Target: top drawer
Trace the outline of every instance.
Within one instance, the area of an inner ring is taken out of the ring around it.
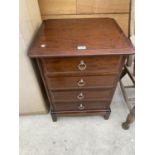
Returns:
[[[43,66],[45,73],[55,74],[58,73],[63,73],[68,72],[73,73],[75,72],[80,73],[99,72],[97,71],[104,73],[118,72],[119,67],[120,63],[120,56],[97,56],[95,57],[76,57],[50,58],[43,58],[42,60]]]

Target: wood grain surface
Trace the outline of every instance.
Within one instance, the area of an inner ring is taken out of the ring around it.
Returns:
[[[129,13],[129,6],[130,0],[77,0],[77,14],[90,14],[107,13]]]
[[[62,19],[48,20],[44,21],[36,38],[33,43],[33,45],[29,51],[29,56],[32,57],[36,57],[40,56],[45,57],[49,57],[47,56],[53,57],[60,56],[58,57],[69,56],[78,56],[82,55],[83,56],[100,55],[133,54],[133,47],[131,43],[125,36],[125,35],[119,26],[114,19],[108,18],[101,18],[95,19],[97,18],[93,19]],[[77,47],[79,46],[84,46],[87,48],[84,50],[78,50]]]
[[[64,77],[60,76],[54,77],[48,77],[48,84],[50,89],[51,87],[51,90],[73,89],[84,89],[97,88],[101,88],[106,87],[104,88],[111,87],[112,87],[114,83],[115,79],[115,75],[105,75],[103,76],[75,76]],[[82,81],[84,82],[81,82]]]
[[[85,57],[79,56],[81,57],[74,57],[56,58],[46,58],[42,59],[43,64],[44,68],[44,70],[47,74],[51,73],[50,75],[54,74],[65,73],[65,72],[69,73],[73,73],[78,72],[79,75],[85,74],[85,72],[95,72],[99,71],[102,73],[116,72],[117,74],[120,63],[120,56],[105,56],[99,57],[101,56],[91,57],[89,56]],[[81,62],[85,64],[82,65],[85,65],[85,69],[84,70],[80,70]],[[57,54],[59,54],[58,52]]]
[[[57,14],[76,14],[76,0],[39,0],[38,3],[39,1],[40,10],[42,15]]]

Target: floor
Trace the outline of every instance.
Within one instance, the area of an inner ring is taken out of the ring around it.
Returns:
[[[135,142],[134,136],[134,122],[131,126],[129,130],[124,130],[121,128],[121,124],[126,118],[128,111],[127,107],[123,100],[119,85],[118,84],[111,106],[112,113],[111,114],[109,120],[104,120],[103,116],[67,117],[62,117],[58,118],[58,122],[53,123],[49,114],[45,115],[21,116],[19,124],[20,134],[19,138],[20,142],[20,155],[135,155],[135,150],[134,146]]]

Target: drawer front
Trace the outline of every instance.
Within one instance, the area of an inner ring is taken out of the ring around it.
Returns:
[[[107,86],[112,87],[114,84],[116,77],[116,75],[106,75],[104,76],[87,76],[71,77],[59,77],[61,76],[55,77],[48,77],[47,79],[49,88],[52,89],[71,89],[84,88],[101,87],[105,87]]]
[[[55,102],[63,102],[67,101],[65,102],[72,101],[85,101],[100,100],[109,100],[111,93],[111,89],[106,89],[108,90],[82,90],[74,91],[76,90],[70,91],[53,91],[52,94],[51,94]]]
[[[42,59],[43,64],[45,73],[50,73],[52,74],[57,73],[72,72],[76,72],[80,73],[87,72],[94,72],[101,71],[102,73],[105,72],[118,72],[119,67],[120,63],[120,56],[100,56],[96,57],[75,57],[57,58],[46,58]]]
[[[56,103],[55,106],[55,110],[58,111],[77,111],[92,110],[98,110],[107,109],[109,107],[109,103],[108,102],[98,101],[95,101],[91,102],[69,102],[63,103],[65,102]]]

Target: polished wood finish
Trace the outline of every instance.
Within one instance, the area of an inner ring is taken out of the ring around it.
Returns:
[[[65,111],[63,110],[70,111],[77,111],[81,112],[82,110],[82,112],[91,110],[95,110],[106,109],[108,107],[109,103],[108,101],[85,101],[79,102],[73,101],[75,102],[60,102],[55,104],[55,110],[58,111]],[[79,106],[82,105],[81,107]]]
[[[106,19],[84,19],[48,20],[43,23],[28,53],[30,57],[37,59],[37,61],[50,103],[51,103],[51,112],[53,121],[57,121],[57,116],[66,115],[81,115],[100,114],[106,119],[108,119],[111,111],[110,106],[111,101],[126,57],[130,54],[134,53],[133,47],[120,28],[114,20],[105,18]],[[80,44],[83,49],[76,49]]]
[[[113,19],[106,18],[104,19],[65,19],[59,20],[61,19],[53,20],[48,20],[44,22],[43,23],[40,29],[40,32],[36,38],[33,43],[34,46],[31,47],[29,54],[32,57],[50,57],[79,56],[84,56],[107,55],[121,55],[123,52],[123,55],[127,55],[133,53],[132,48],[133,48],[131,44],[125,36],[124,34],[118,25]],[[86,46],[86,50],[78,50],[77,47],[80,46],[84,46],[82,45]]]
[[[52,74],[67,72],[71,72],[73,73],[78,72],[78,74],[82,74],[85,72],[96,72],[98,71],[104,73],[118,72],[118,67],[119,69],[121,57],[119,56],[109,56],[103,57],[97,56],[99,57],[79,57],[55,58],[50,58],[42,59],[43,62],[42,62],[44,66],[44,70],[47,74],[51,73]],[[80,70],[80,67],[82,61],[86,66],[87,67],[83,69],[85,70]],[[84,50],[83,52],[85,52]]]
[[[129,36],[129,13],[121,13],[113,14],[115,13],[111,14],[112,13],[108,14],[106,13],[104,14],[84,14],[72,15],[68,15],[64,14],[58,15],[53,14],[47,15],[42,15],[42,19],[44,20],[51,19],[74,19],[89,18],[112,18],[116,20],[118,24],[121,28],[123,32],[124,32],[126,36]]]
[[[59,116],[82,116],[95,115],[99,115],[103,116],[106,121],[109,117],[111,112],[111,109],[109,108],[104,108],[106,109],[94,110],[80,110],[82,111],[76,110],[68,110],[64,111],[63,109],[63,111],[59,110],[61,111],[55,111],[53,114],[52,112],[52,116],[54,114],[56,114],[57,118]]]
[[[109,88],[113,87],[113,85],[115,81],[115,75],[108,75],[110,74],[102,76],[98,76],[92,75],[94,76],[74,76],[66,77],[68,76],[60,77],[62,76],[52,77],[48,77],[47,79],[49,87],[52,90],[59,90],[66,89],[64,90],[73,89],[81,89],[98,88],[102,88],[104,87]]]
[[[64,102],[73,101],[81,101],[100,100],[100,101],[105,100],[110,100],[111,89],[107,89],[103,90],[101,89],[93,90],[95,89],[85,90],[80,90],[80,88],[77,92],[77,90],[65,91],[53,91],[52,94],[54,97],[54,102],[59,102],[66,101]]]

